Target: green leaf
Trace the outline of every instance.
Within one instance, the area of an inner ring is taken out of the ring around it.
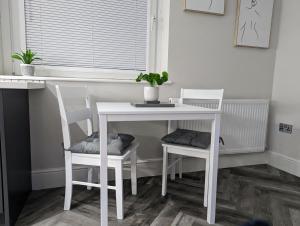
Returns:
[[[143,75],[143,73],[139,73],[141,74],[136,78],[136,82],[141,82]]]
[[[13,59],[19,60],[24,63],[23,58],[18,54],[16,53],[11,56]]]
[[[162,73],[162,80],[163,82],[167,82],[168,80],[168,72],[164,71]]]

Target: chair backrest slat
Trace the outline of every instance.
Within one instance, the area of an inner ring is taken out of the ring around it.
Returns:
[[[85,120],[92,118],[92,114],[90,109],[81,109],[83,110],[79,110],[72,112],[67,112],[67,120],[68,124],[70,124]]]
[[[70,148],[71,144],[71,140],[70,131],[69,125],[78,122],[86,120],[87,124],[88,135],[91,135],[93,131],[92,130],[93,126],[92,125],[92,113],[90,99],[87,92],[87,87],[64,87],[56,85],[56,90],[58,101],[61,120],[63,137],[64,143],[64,148],[66,149]],[[69,105],[78,105],[76,109],[68,111],[66,102]]]

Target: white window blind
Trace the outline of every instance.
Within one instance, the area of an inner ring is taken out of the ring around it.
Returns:
[[[148,0],[40,0],[25,0],[26,38],[26,42],[27,48],[37,52],[42,59],[41,64],[53,66],[79,67],[143,71],[146,70],[148,39]]]

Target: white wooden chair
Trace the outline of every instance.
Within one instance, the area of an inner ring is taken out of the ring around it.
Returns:
[[[92,183],[92,177],[93,167],[100,167],[100,154],[74,153],[68,150],[71,146],[71,142],[70,129],[69,125],[75,123],[83,121],[87,121],[87,135],[89,136],[93,133],[92,114],[91,105],[89,96],[87,94],[87,87],[64,87],[56,86],[57,95],[61,119],[63,138],[63,143],[65,152],[65,170],[66,178],[65,197],[64,210],[69,210],[71,205],[72,193],[72,189],[73,185],[80,185],[87,186],[87,188],[96,187],[101,189],[101,185],[97,183]],[[130,159],[131,161],[131,178],[132,194],[137,195],[136,157],[136,151],[139,143],[133,142],[127,149],[124,154],[119,156],[115,155],[108,155],[108,167],[115,169],[115,186],[108,186],[108,188],[116,191],[116,197],[117,219],[123,219],[124,216],[123,211],[123,169],[122,165],[124,161]],[[84,165],[90,167],[88,171],[88,182],[77,181],[73,180],[72,173],[72,168],[73,164]],[[75,107],[71,105],[76,102],[76,105],[78,109],[68,110],[66,105],[67,101],[73,108]]]
[[[207,207],[208,187],[209,163],[210,152],[209,148],[207,149],[201,149],[196,147],[179,145],[167,143],[163,143],[163,160],[162,183],[162,196],[165,196],[167,191],[167,178],[168,172],[171,168],[171,180],[175,179],[176,164],[178,164],[178,169],[179,177],[182,178],[182,156],[194,157],[204,159],[206,164],[205,170],[204,201],[204,206]],[[191,100],[195,101],[200,100],[213,100],[217,101],[217,109],[221,111],[224,89],[216,90],[211,90],[189,89],[181,89],[181,94],[180,98],[170,98],[170,102],[175,103],[184,103],[184,100]],[[178,127],[178,121],[168,121],[168,133],[175,131]],[[170,159],[170,164],[168,165],[169,158],[168,157],[169,154],[171,154]]]

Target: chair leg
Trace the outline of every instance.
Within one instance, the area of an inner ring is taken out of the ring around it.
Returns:
[[[116,203],[117,215],[117,219],[122,220],[123,218],[123,182],[123,181],[122,162],[120,161],[117,165],[115,169],[115,175],[116,193]]]
[[[131,158],[130,156],[131,162],[131,183],[132,191],[132,195],[137,195],[137,164],[136,151],[132,151],[131,154]]]
[[[175,179],[176,168],[176,164],[174,164],[171,169],[171,177],[170,177],[173,182]],[[171,155],[171,162],[172,164],[175,160],[176,162],[176,155],[172,154]]]
[[[162,196],[165,196],[167,191],[167,184],[168,168],[168,154],[167,149],[165,146],[163,149],[163,161],[162,178]]]
[[[64,210],[70,210],[71,205],[72,193],[72,155],[70,151],[65,151],[65,195],[64,206]]]
[[[181,155],[179,158],[178,164],[179,178],[182,179],[183,164],[182,160],[183,162],[183,159]]]
[[[208,193],[209,177],[209,159],[205,159],[205,180],[204,195],[204,207],[207,207],[208,201]]]
[[[89,168],[88,169],[88,183],[92,183],[93,173],[93,168],[91,167]],[[92,187],[91,186],[87,186],[87,190],[92,190]]]

